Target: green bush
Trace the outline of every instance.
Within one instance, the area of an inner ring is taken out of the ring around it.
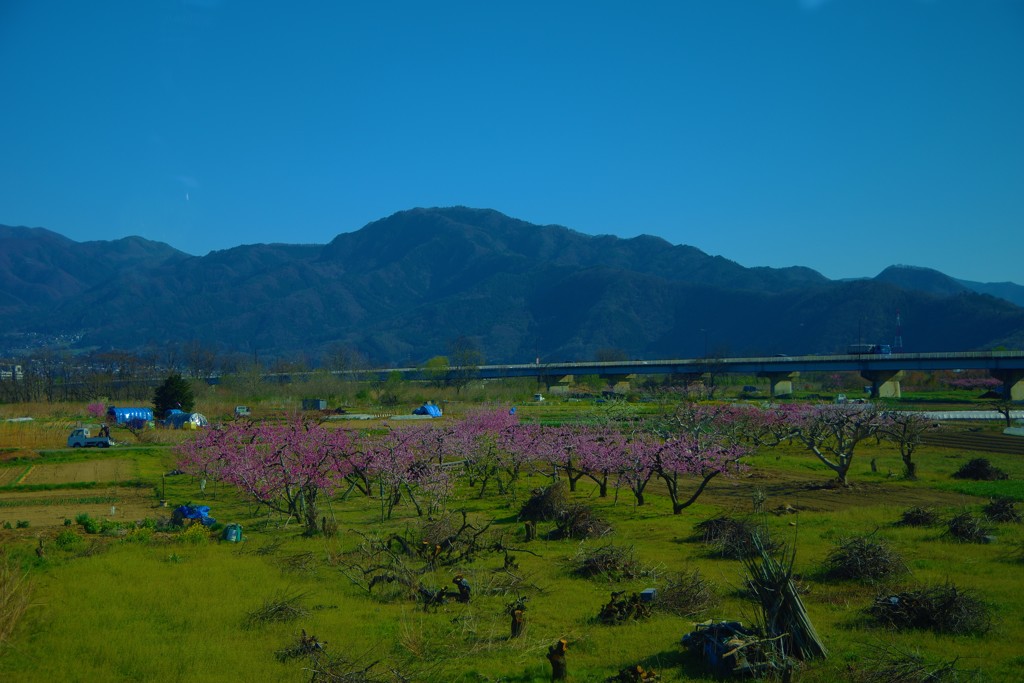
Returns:
[[[209,542],[209,533],[206,527],[199,523],[188,526],[180,535],[179,538],[180,542],[195,545],[203,545]]]
[[[81,513],[75,517],[77,523],[82,526],[86,533],[91,534],[98,534],[101,530],[101,526],[99,521],[90,517],[87,513]]]
[[[99,530],[101,534],[111,536],[120,536],[125,534],[125,529],[123,523],[110,520],[102,520],[99,525]]]
[[[125,535],[124,540],[125,542],[134,543],[145,545],[150,543],[153,540],[154,532],[152,528],[141,526],[143,527],[137,527],[131,530]]]
[[[65,529],[58,534],[54,542],[57,547],[63,550],[70,550],[81,544],[82,538],[76,533],[69,529]]]

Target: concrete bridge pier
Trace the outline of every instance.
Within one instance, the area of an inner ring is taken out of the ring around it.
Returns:
[[[799,377],[800,372],[762,372],[757,375],[758,377],[767,378],[770,384],[770,392],[772,397],[780,397],[792,395],[793,391],[793,380]]]
[[[860,373],[863,378],[871,382],[871,398],[875,399],[884,398],[901,398],[901,388],[900,381],[904,375],[902,370],[895,371],[891,370],[865,371]]]
[[[670,376],[670,382],[675,385],[680,385],[688,388],[696,385],[700,385],[704,383],[706,375],[700,372],[696,372],[692,373],[672,373]]]
[[[1005,395],[1015,402],[1019,402],[1024,401],[1024,370],[1018,369],[994,369],[989,372],[994,378],[1000,380],[1003,384]]]
[[[598,376],[607,383],[611,390],[617,394],[625,394],[629,392],[631,388],[631,380],[637,378],[635,374],[624,375],[622,374],[603,374]]]

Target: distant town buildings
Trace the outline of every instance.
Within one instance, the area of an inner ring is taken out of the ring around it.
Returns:
[[[24,379],[24,374],[21,365],[4,365],[0,367],[0,381],[8,380],[15,380],[20,381]]]

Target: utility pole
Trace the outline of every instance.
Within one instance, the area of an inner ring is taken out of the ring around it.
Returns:
[[[896,312],[896,332],[893,345],[893,353],[902,353],[903,349],[902,328],[900,312],[898,309]]]

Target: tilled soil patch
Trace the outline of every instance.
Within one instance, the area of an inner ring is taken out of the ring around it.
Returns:
[[[14,526],[20,521],[27,521],[30,527],[50,527],[63,525],[66,518],[74,522],[76,516],[84,513],[97,520],[136,521],[170,515],[169,509],[160,507],[151,489],[143,488],[111,486],[85,490],[23,491],[0,494],[0,526],[7,522]]]
[[[818,475],[758,470],[732,479],[720,477],[712,481],[701,497],[701,502],[726,507],[750,509],[755,490],[760,490],[765,497],[764,508],[768,511],[789,509],[799,511],[834,511],[852,507],[891,506],[952,507],[983,502],[982,499],[960,493],[918,486],[907,486],[894,482],[853,482],[847,487],[840,486],[825,473]]]

